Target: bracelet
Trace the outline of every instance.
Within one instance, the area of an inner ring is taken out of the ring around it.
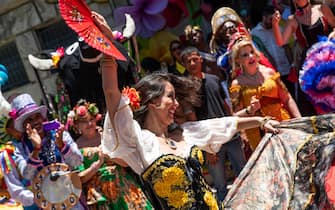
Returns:
[[[251,114],[249,110],[248,111],[248,107],[246,107],[245,110],[246,114],[250,115]]]
[[[260,123],[260,129],[263,130],[264,130],[264,127],[267,122],[273,118],[269,116],[267,116],[263,118]]]

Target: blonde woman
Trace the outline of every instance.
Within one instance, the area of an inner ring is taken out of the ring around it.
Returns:
[[[279,121],[302,116],[301,115],[295,102],[280,79],[280,74],[273,69],[260,64],[260,54],[254,46],[249,38],[245,36],[239,36],[232,47],[232,65],[234,77],[230,88],[230,92],[234,111],[238,116],[245,114],[245,116],[270,116]],[[245,130],[251,148],[254,150],[258,144],[261,138],[261,134],[258,128]]]

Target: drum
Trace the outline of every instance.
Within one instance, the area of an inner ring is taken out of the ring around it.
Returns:
[[[77,204],[82,191],[82,187],[78,173],[69,171],[69,167],[65,164],[61,163],[56,163],[45,167],[40,171],[34,179],[32,185],[32,190],[34,194],[35,202],[39,207],[43,209],[54,210],[66,210],[70,209]]]

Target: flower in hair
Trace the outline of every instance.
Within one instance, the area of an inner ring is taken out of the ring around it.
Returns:
[[[78,101],[76,106],[68,113],[67,118],[66,126],[65,127],[67,130],[73,126],[75,121],[81,118],[85,118],[89,115],[86,114],[89,114],[94,117],[96,121],[97,121],[101,120],[102,116],[99,112],[99,110],[96,104],[87,102],[86,100],[82,100],[82,99]]]
[[[76,108],[76,112],[78,116],[85,116],[87,114],[88,110],[86,106],[82,105]]]
[[[133,111],[134,111],[140,108],[140,96],[138,92],[135,88],[125,87],[122,91],[122,95],[126,96],[128,97],[130,101],[130,105]]]

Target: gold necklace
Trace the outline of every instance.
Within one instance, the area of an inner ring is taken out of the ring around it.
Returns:
[[[244,73],[245,77],[247,77],[249,79],[253,80],[257,80],[258,78],[258,72],[254,73],[256,74],[252,74]]]

